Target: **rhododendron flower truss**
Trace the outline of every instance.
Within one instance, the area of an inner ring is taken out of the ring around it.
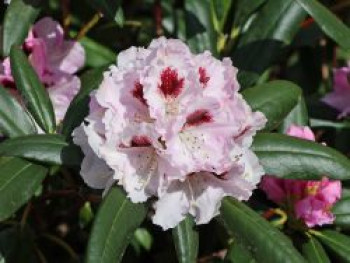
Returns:
[[[330,224],[334,222],[335,218],[331,211],[332,206],[341,198],[341,182],[337,180],[331,181],[325,177],[318,181],[312,181],[289,179],[282,179],[269,176],[265,176],[260,186],[267,195],[268,198],[276,203],[285,207],[290,212],[292,217],[299,219],[309,227],[320,226],[326,224]],[[288,135],[314,141],[315,137],[313,133],[309,127],[305,127],[293,125],[286,131]]]
[[[266,120],[261,112],[253,112],[238,92],[239,85],[236,79],[237,71],[232,65],[230,59],[216,60],[208,51],[198,55],[192,54],[187,46],[179,40],[160,38],[153,41],[147,49],[133,47],[119,54],[118,64],[105,73],[101,87],[91,96],[90,113],[85,122],[74,132],[75,142],[82,147],[87,158],[97,158],[105,164],[113,171],[110,177],[123,187],[133,202],[144,202],[151,197],[155,197],[153,222],[167,229],[175,226],[188,214],[192,214],[198,224],[207,223],[217,214],[223,196],[232,196],[240,200],[247,200],[263,174],[263,170],[254,154],[250,149],[252,138],[256,132],[264,127]],[[82,176],[91,187],[99,188],[108,181],[102,176],[98,179],[92,179],[93,174],[86,173],[88,163],[84,161],[82,167]],[[95,153],[86,153],[88,148]]]
[[[28,58],[43,84],[46,86],[54,107],[57,123],[61,122],[71,101],[78,92],[80,88],[80,79],[75,74],[78,70],[84,66],[85,60],[85,53],[83,48],[80,43],[72,40],[65,40],[62,27],[56,22],[49,17],[45,17],[34,24],[23,44],[22,48],[28,54]],[[16,96],[15,84],[12,76],[9,58],[5,58],[0,65],[0,82],[5,88],[9,88],[12,93]]]

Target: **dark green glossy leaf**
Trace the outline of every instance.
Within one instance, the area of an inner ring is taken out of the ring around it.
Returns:
[[[186,37],[188,45],[190,46],[193,52],[197,53],[202,52],[206,50],[210,50],[213,55],[217,55],[217,34],[214,27],[212,14],[211,11],[211,0],[203,0],[199,1],[195,0],[189,0],[185,2],[185,8],[186,30]]]
[[[350,197],[344,197],[336,203],[333,208],[332,211],[335,216],[335,223],[336,225],[341,227],[344,229],[350,229]]]
[[[291,82],[285,81],[270,81],[272,82],[265,83],[252,88],[245,89],[242,94],[248,103],[254,111],[260,111],[264,113],[268,120],[265,130],[271,130],[277,127],[296,105],[301,95],[301,91],[300,88]]]
[[[282,53],[282,49],[291,42],[295,35],[298,31],[301,23],[305,16],[305,12],[298,4],[295,0],[270,0],[260,9],[255,18],[245,32],[241,36],[239,40],[238,47],[233,54],[233,59],[234,63],[239,69],[256,72],[260,74],[264,72]]]
[[[326,248],[330,251],[336,256],[339,263],[344,262],[350,262],[350,238],[347,236],[336,231],[332,230],[325,230],[320,232],[316,231],[312,231],[312,234],[314,234]]]
[[[83,46],[85,50],[86,58],[86,63],[85,61],[86,66],[92,67],[96,67],[107,66],[111,64],[116,62],[116,54],[108,48],[91,39],[87,37],[85,37],[80,40],[80,42]]]
[[[176,251],[178,260],[178,262],[183,263],[194,263],[197,261],[198,249],[198,233],[195,229],[195,225],[194,221],[192,217],[188,215],[181,223],[172,230],[172,233]]]
[[[283,133],[287,133],[286,132],[291,125],[307,126],[309,121],[308,120],[308,114],[305,102],[303,96],[300,96],[297,104],[294,108],[287,116],[283,121],[281,126],[279,127],[279,131]]]
[[[55,123],[55,117],[53,107],[48,94],[45,89],[43,85],[40,81],[35,71],[30,64],[25,54],[20,48],[13,46],[11,50],[10,58],[11,62],[11,68],[16,84],[16,86],[20,91],[23,96],[26,103],[29,111],[32,115],[40,127],[46,132],[51,133],[55,131],[56,124]]]
[[[302,253],[307,260],[311,263],[331,263],[331,262],[321,244],[312,236],[308,236],[308,241],[303,244],[302,247]]]
[[[291,240],[289,239],[258,214],[241,202],[233,199],[226,198],[222,203],[221,216],[226,227],[236,240],[246,246],[258,262],[263,262],[278,263],[282,262],[287,263],[300,263],[305,261],[299,253],[293,246]]]
[[[232,245],[229,248],[224,261],[226,263],[256,263],[250,251],[242,244],[236,241],[234,241]]]
[[[27,161],[17,158],[13,158],[1,157],[0,160],[0,221],[8,218],[30,199],[38,188],[45,177],[47,170],[45,167],[31,163]]]
[[[316,0],[296,0],[305,11],[312,17],[313,17],[318,24],[325,33],[336,42],[345,49],[350,49],[350,29],[338,19],[335,15],[330,12],[331,11]]]
[[[311,180],[312,179],[319,179],[326,174],[329,178],[334,179],[345,180],[350,178],[350,161],[348,158],[337,151],[331,148],[318,143],[281,134],[263,133],[256,136],[253,143],[253,150],[257,155],[267,174],[272,174],[279,177],[286,178],[295,178]]]
[[[32,134],[36,133],[36,128],[31,118],[15,98],[2,87],[0,85],[0,134],[10,137],[15,137],[24,135],[28,134]]]
[[[246,22],[251,15],[260,7],[265,3],[268,1],[266,0],[260,0],[250,1],[240,0],[236,0],[235,3],[235,10],[234,27],[243,27]]]
[[[65,141],[63,136],[57,134],[53,135],[37,134],[39,135],[32,135],[5,140],[4,142],[0,143],[0,156],[13,156],[20,157],[36,161],[50,164],[79,165],[81,160],[80,151],[78,147],[74,145],[70,145]]]
[[[41,8],[39,8],[41,0],[12,0],[9,6],[6,11],[3,25],[2,52],[3,56],[8,56],[10,52],[12,45],[21,45],[28,34],[30,28],[39,14]]]
[[[100,207],[94,222],[88,245],[86,259],[86,263],[93,263],[98,262],[102,263],[119,262],[121,261],[123,254],[130,241],[136,229],[143,221],[146,215],[146,208],[144,204],[135,204],[130,201],[119,187],[112,187],[103,201]]]
[[[106,67],[99,68],[93,69],[85,73],[81,78],[81,88],[79,92],[75,98],[74,98],[69,107],[63,121],[62,132],[66,137],[70,137],[72,132],[76,127],[80,125],[87,114],[88,114],[89,108],[90,95],[91,91],[97,88],[101,82],[103,78],[103,73],[106,69]]]

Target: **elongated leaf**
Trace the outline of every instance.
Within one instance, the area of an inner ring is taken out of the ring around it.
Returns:
[[[91,91],[97,88],[101,82],[103,78],[103,73],[106,69],[106,67],[99,68],[93,69],[85,73],[81,78],[81,88],[79,92],[75,98],[74,98],[69,107],[63,121],[62,133],[67,137],[71,136],[72,131],[81,124],[83,120],[88,113],[89,107],[90,95]]]
[[[335,223],[336,225],[341,227],[344,229],[350,229],[350,197],[345,197],[347,198],[343,198],[336,203],[333,208],[332,211],[335,216]]]
[[[282,53],[282,49],[291,42],[295,35],[298,31],[301,23],[306,15],[305,12],[298,4],[295,0],[270,0],[260,9],[255,18],[247,30],[242,35],[239,41],[238,47],[233,54],[233,60],[236,66],[241,69],[247,71],[252,71],[261,74],[274,62],[275,62]]]
[[[41,8],[39,8],[41,0],[13,0],[10,4],[6,11],[3,25],[2,52],[3,56],[8,56],[12,45],[21,45],[28,34],[30,28],[39,14]]]
[[[199,1],[195,0],[189,0],[185,2],[185,8],[186,30],[186,36],[187,42],[193,51],[197,53],[202,52],[206,50],[210,50],[213,54],[213,55],[217,55],[217,34],[214,27],[210,0],[203,0]]]
[[[51,133],[55,131],[55,117],[52,104],[50,100],[49,96],[45,89],[43,85],[40,81],[35,71],[30,64],[26,56],[22,50],[16,47],[12,47],[10,57],[12,74],[13,74],[17,87],[20,91],[24,98],[27,103],[28,109],[40,127],[45,131]]]
[[[173,229],[172,233],[176,251],[177,252],[178,262],[183,263],[194,263],[197,261],[198,247],[198,232],[194,228],[195,226],[193,218],[191,216],[187,216],[180,224]]]
[[[268,120],[265,130],[271,130],[277,127],[282,121],[290,112],[297,104],[301,94],[300,88],[291,82],[285,81],[274,81],[265,83],[252,88],[245,89],[242,94],[248,103],[254,111],[260,111],[264,113]]]
[[[236,27],[241,26],[242,28],[252,13],[265,3],[268,1],[266,0],[262,0],[248,1],[248,2],[244,0],[236,0],[235,3],[235,9],[234,26]]]
[[[309,121],[308,120],[308,114],[305,102],[303,96],[299,96],[298,102],[294,108],[287,116],[283,121],[281,126],[279,127],[279,131],[283,133],[287,133],[286,132],[291,125],[307,126]]]
[[[279,177],[286,178],[315,179],[319,179],[326,174],[328,178],[343,180],[350,178],[350,160],[345,156],[333,149],[318,143],[289,136],[281,134],[263,133],[256,136],[253,143],[253,150],[257,155],[267,174],[272,174]]]
[[[291,241],[277,229],[255,212],[245,205],[237,200],[227,198],[222,202],[221,215],[226,227],[233,236],[243,244],[250,249],[250,251],[257,262],[263,262],[278,263],[282,262],[289,263],[293,262],[297,263],[306,262],[299,253],[293,246]]]
[[[236,241],[234,241],[232,245],[229,248],[225,258],[225,263],[254,263],[256,262],[253,257],[250,251],[242,244]]]
[[[51,135],[39,134],[37,135],[33,135],[15,138],[6,140],[0,144],[0,156],[13,156],[25,158],[31,160],[52,164],[80,165],[80,152],[78,147],[74,145],[70,145],[65,141],[63,136],[59,135]]]
[[[324,6],[316,0],[296,0],[300,5],[309,15],[313,17],[318,24],[325,33],[336,42],[345,49],[350,49],[350,29],[344,24],[333,14],[329,10],[329,9]]]
[[[302,253],[307,260],[311,263],[331,263],[331,262],[327,255],[322,246],[313,236],[309,236],[308,241],[302,245]]]
[[[338,258],[338,262],[350,262],[350,238],[347,236],[336,231],[330,230],[325,230],[320,232],[316,231],[312,231],[312,232],[321,242],[326,247]]]
[[[92,67],[99,67],[109,65],[116,62],[116,54],[112,51],[106,47],[91,39],[87,37],[85,37],[80,40],[80,42],[83,46],[85,50],[86,56],[86,65]]]
[[[47,169],[42,166],[30,163],[30,162],[17,158],[11,158],[1,157],[0,160],[0,221],[1,221],[9,217],[31,198],[45,177]]]
[[[136,229],[143,221],[146,215],[146,208],[144,204],[135,204],[131,202],[120,188],[116,187],[112,187],[100,206],[98,213],[95,219],[87,249],[86,262],[91,263],[99,262],[101,263],[120,262],[127,246]]]
[[[31,118],[23,108],[14,97],[7,92],[4,88],[0,86],[0,133],[9,137],[14,137],[23,135],[36,133],[36,128]]]

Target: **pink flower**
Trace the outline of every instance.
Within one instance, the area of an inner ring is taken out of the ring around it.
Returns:
[[[23,49],[29,54],[28,59],[36,71],[40,79],[45,85],[52,100],[55,111],[57,123],[61,122],[71,101],[78,92],[80,88],[80,79],[74,75],[84,64],[85,58],[84,48],[78,42],[71,40],[65,40],[63,30],[61,26],[50,18],[44,17],[34,25],[23,44]],[[11,73],[10,62],[8,57],[0,64],[0,83],[7,88],[14,90],[15,84]]]
[[[193,215],[198,224],[206,223],[217,214],[223,197],[232,196],[240,200],[248,199],[263,173],[257,158],[250,149],[252,138],[258,130],[264,127],[266,120],[262,113],[253,112],[238,92],[239,85],[236,79],[237,72],[229,59],[217,60],[208,52],[194,56],[185,44],[179,40],[160,38],[153,41],[147,49],[133,47],[119,54],[117,66],[113,66],[105,73],[103,82],[98,90],[92,94],[89,114],[84,124],[74,132],[74,141],[85,150],[90,147],[95,157],[103,161],[114,173],[109,177],[123,187],[133,202],[143,202],[152,197],[159,198],[154,204],[155,211],[153,222],[166,229],[176,226],[188,213]],[[92,180],[95,175],[87,172],[88,163],[82,162],[82,176],[91,187],[110,184],[102,177]]]
[[[349,81],[350,67],[343,67],[338,69],[334,69],[333,73],[334,75],[334,80],[333,84],[334,90],[323,98],[322,101],[333,107],[339,111],[340,111],[339,118],[343,117],[349,114],[350,112],[350,85]]]
[[[329,224],[333,222],[335,218],[331,211],[332,206],[340,199],[341,193],[341,185],[340,181],[330,181],[325,177],[320,181],[310,181],[278,178],[265,175],[260,185],[261,188],[266,194],[269,199],[280,205],[292,206],[294,210],[294,215],[297,219],[301,219],[308,227],[313,227],[317,225]],[[315,137],[313,133],[309,127],[305,127],[293,125],[288,129],[287,134],[291,136],[302,138],[314,141]]]

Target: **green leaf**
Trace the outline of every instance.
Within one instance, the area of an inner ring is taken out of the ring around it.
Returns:
[[[74,145],[70,145],[65,141],[63,136],[58,134],[54,135],[38,134],[36,135],[31,135],[22,137],[18,137],[6,140],[0,144],[0,156],[11,156],[20,157],[36,161],[50,164],[67,165],[80,165],[81,158],[79,148]]]
[[[286,132],[291,125],[307,126],[309,121],[308,118],[308,114],[305,102],[303,96],[300,96],[297,104],[293,109],[287,116],[283,121],[281,126],[279,127],[279,131],[283,133],[287,133]]]
[[[350,229],[350,197],[346,197],[344,198],[343,198],[336,203],[332,209],[332,211],[335,216],[335,221],[334,223],[344,229]]]
[[[324,32],[326,34],[341,46],[345,49],[350,49],[350,29],[340,20],[333,14],[329,10],[329,9],[324,6],[316,0],[296,0],[305,11],[312,17],[313,17],[318,24]]]
[[[266,0],[262,0],[248,1],[248,2],[244,0],[236,0],[235,3],[235,10],[234,27],[238,27],[239,26],[243,27],[247,21],[250,16],[260,7],[265,3],[268,1]]]
[[[116,54],[108,48],[91,39],[87,37],[83,37],[80,41],[80,42],[83,46],[85,50],[86,57],[86,61],[85,63],[87,66],[94,67],[108,66],[109,65],[116,62]]]
[[[309,180],[322,178],[325,174],[328,178],[343,180],[350,179],[350,160],[345,156],[333,149],[318,143],[281,134],[262,133],[257,135],[254,140],[252,149],[257,155],[267,174],[271,174],[283,178],[296,178]]]
[[[295,0],[269,0],[257,13],[255,19],[241,36],[238,43],[238,47],[233,54],[233,60],[238,68],[247,71],[252,71],[261,74],[273,63],[277,60],[282,53],[282,49],[290,43],[300,28],[300,24],[306,15],[304,10],[297,4]]]
[[[312,231],[312,234],[316,236],[324,246],[336,256],[338,260],[337,262],[350,262],[350,238],[347,236],[336,231],[332,230],[325,230],[320,232],[316,231]]]
[[[45,167],[31,163],[27,161],[17,158],[11,158],[1,157],[0,160],[0,221],[7,219],[32,197],[39,186],[45,177],[47,170]]]
[[[172,233],[176,251],[178,260],[178,262],[183,263],[193,263],[197,262],[198,248],[198,233],[195,229],[195,224],[193,218],[189,215],[172,230]]]
[[[2,87],[0,85],[0,134],[10,137],[22,136],[23,135],[36,133],[36,128],[31,118],[15,98]]]
[[[213,19],[214,27],[217,32],[223,33],[224,27],[230,11],[232,3],[235,2],[232,0],[211,0],[211,10]]]
[[[126,196],[124,192],[118,187],[112,187],[104,198],[94,222],[87,249],[86,262],[91,263],[99,262],[101,263],[120,262],[124,252],[137,227],[141,224],[145,217],[147,211],[145,205],[140,203],[136,204],[132,203]]]
[[[144,248],[145,250],[150,251],[153,242],[153,238],[149,231],[145,228],[137,228],[134,234],[135,241],[139,244],[138,245]]]
[[[245,89],[242,93],[243,96],[254,111],[260,111],[264,113],[268,120],[268,122],[266,125],[265,130],[271,130],[277,127],[296,105],[301,95],[301,91],[299,87],[292,82],[284,81],[272,81],[251,88]]]
[[[310,235],[308,238],[307,242],[305,242],[302,246],[302,253],[307,260],[311,263],[331,263],[330,260],[327,255],[322,246],[314,237]]]
[[[120,27],[124,24],[124,17],[123,12],[121,7],[122,1],[123,0],[87,0],[87,2],[93,6],[96,10],[102,13],[109,19],[116,22]]]
[[[23,51],[19,48],[15,46],[11,48],[10,56],[11,66],[12,73],[16,83],[17,88],[19,89],[24,98],[27,103],[28,110],[32,115],[40,127],[46,132],[51,133],[55,131],[56,126],[55,121],[55,117],[53,107],[48,94],[45,89],[43,85],[40,81],[35,71],[30,64],[26,56]]]
[[[186,31],[186,36],[187,42],[193,52],[197,53],[202,52],[206,50],[210,50],[215,57],[217,54],[217,34],[214,27],[212,14],[211,9],[211,0],[203,0],[199,1],[195,0],[186,0],[185,3],[185,9]]]
[[[10,52],[12,45],[21,45],[28,34],[30,28],[39,14],[41,8],[39,8],[41,0],[12,0],[9,6],[6,11],[4,20],[3,25],[2,52],[3,56],[8,56]]]
[[[256,263],[250,251],[242,244],[236,241],[234,241],[232,245],[229,248],[224,261],[226,263]]]
[[[74,129],[81,124],[87,114],[88,114],[89,110],[90,93],[99,86],[103,78],[103,73],[106,69],[106,67],[102,67],[87,71],[86,73],[82,75],[81,80],[81,88],[79,92],[73,100],[70,105],[64,118],[63,123],[62,130],[62,134],[66,136],[66,137],[70,137]]]
[[[222,202],[221,215],[225,226],[238,242],[242,243],[245,247],[250,248],[249,250],[257,262],[261,262],[280,263],[280,262],[289,263],[296,262],[294,263],[306,262],[299,253],[293,246],[291,241],[277,229],[264,219],[258,214],[241,202],[238,201],[231,198],[227,198]]]

